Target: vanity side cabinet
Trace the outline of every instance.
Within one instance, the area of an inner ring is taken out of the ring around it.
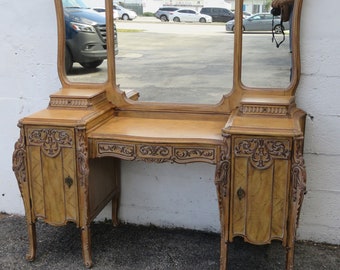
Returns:
[[[81,127],[74,127],[26,125],[19,124],[20,128],[20,137],[15,146],[13,157],[13,166],[18,182],[24,204],[28,228],[29,248],[26,258],[31,261],[35,259],[36,251],[36,234],[35,223],[38,219],[55,226],[65,225],[69,222],[74,222],[81,230],[84,263],[88,267],[92,267],[91,243],[90,224],[103,208],[112,200],[112,220],[114,225],[118,225],[118,209],[120,197],[120,165],[119,160],[112,158],[100,158],[90,160],[88,156],[88,145],[86,129]]]
[[[269,243],[274,239],[282,240],[285,244],[287,235],[288,204],[290,185],[291,150],[292,140],[288,138],[262,137],[253,136],[232,136],[232,161],[230,203],[230,215],[229,238],[230,242],[236,236],[241,236],[248,242],[255,244],[265,244]]]
[[[29,248],[26,259],[31,261],[35,259],[36,251],[36,231],[35,224],[37,219],[55,226],[61,226],[71,222],[75,223],[81,230],[83,260],[87,267],[92,267],[91,243],[90,224],[100,211],[111,201],[113,202],[113,223],[118,224],[118,216],[117,211],[119,203],[120,193],[119,162],[113,159],[107,159],[89,160],[89,151],[87,133],[92,129],[101,125],[113,116],[113,105],[107,101],[105,89],[88,89],[84,91],[77,89],[66,89],[50,95],[50,103],[48,108],[26,117],[19,121],[20,137],[16,143],[13,155],[13,170],[16,176],[24,204],[28,230]]]
[[[225,232],[225,242],[232,242],[234,237],[240,236],[247,242],[258,245],[269,244],[273,240],[280,240],[286,249],[286,270],[292,270],[294,265],[294,245],[299,216],[306,187],[306,174],[303,153],[305,118],[306,114],[296,107],[294,97],[284,96],[245,96],[241,99],[240,106],[231,115],[223,131],[223,136],[230,139],[230,175],[228,216],[229,222]]]
[[[47,223],[58,226],[63,225],[71,221],[79,225],[79,213],[78,187],[76,169],[77,168],[76,161],[75,138],[74,129],[70,128],[41,126],[26,126],[25,131],[27,147],[27,160],[30,197],[33,217],[42,219]]]

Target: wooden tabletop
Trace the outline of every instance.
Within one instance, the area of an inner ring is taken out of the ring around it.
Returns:
[[[166,143],[193,143],[216,144],[222,143],[222,129],[225,125],[226,121],[204,120],[194,120],[172,119],[159,119],[130,117],[114,117],[104,124],[89,133],[87,137],[94,139],[109,139],[129,141],[138,141]]]

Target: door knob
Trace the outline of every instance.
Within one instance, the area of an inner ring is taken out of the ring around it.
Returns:
[[[70,188],[71,187],[73,183],[73,179],[69,176],[68,175],[65,179],[65,184]]]
[[[245,197],[245,191],[240,187],[237,191],[237,195],[240,201],[241,200]]]

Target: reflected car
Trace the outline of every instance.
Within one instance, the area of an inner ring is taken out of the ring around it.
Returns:
[[[175,11],[179,9],[180,8],[174,7],[162,7],[158,9],[155,14],[155,17],[161,20],[162,21],[169,21],[169,16]]]
[[[116,4],[113,4],[113,8],[118,12],[119,19],[126,20],[135,20],[133,19],[137,18],[137,13],[134,11],[121,6]]]
[[[170,13],[169,19],[170,21],[179,22],[197,22],[204,23],[208,22],[211,23],[212,21],[212,17],[208,15],[204,14],[202,14],[194,10],[190,9],[180,9],[176,11],[174,11],[171,15]]]
[[[243,18],[245,19],[250,17],[253,15],[251,13],[244,11],[243,12]]]
[[[205,14],[211,16],[213,22],[226,22],[231,20],[234,19],[234,14],[229,10],[225,8],[215,7],[203,7],[200,11],[201,14]]]
[[[105,8],[97,7],[93,7],[92,9],[96,11],[102,15],[105,16]],[[113,16],[114,20],[118,20],[119,16],[119,15],[117,10],[113,10]]]
[[[85,68],[89,68],[90,69],[95,68],[102,64],[107,57],[106,34],[106,24],[105,17],[101,15],[97,12],[86,6],[82,0],[62,0],[63,4],[66,36],[65,53],[65,69],[66,73],[70,72],[74,63],[77,62]],[[114,24],[114,32],[115,54],[118,54],[118,42],[116,29]]]
[[[243,19],[243,31],[271,31],[273,30],[277,33],[281,33],[282,31],[280,26],[281,20],[279,16],[275,16],[273,21],[273,15],[269,13],[259,13],[248,17],[250,18]],[[228,22],[226,24],[226,31],[234,31],[235,22],[236,21],[232,20]],[[284,22],[283,24],[283,28],[285,29],[289,29],[289,22]]]

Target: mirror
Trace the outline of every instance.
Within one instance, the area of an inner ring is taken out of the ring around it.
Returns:
[[[155,17],[143,23],[120,21],[116,23],[119,35],[119,53],[116,57],[116,70],[117,82],[122,89],[134,89],[140,93],[140,101],[171,103],[202,103],[215,104],[220,101],[223,95],[231,91],[232,87],[233,53],[233,36],[227,35],[224,30],[224,24],[192,23],[180,23],[155,21]]]
[[[272,16],[271,9],[272,0],[267,0],[256,6],[252,6],[244,0],[243,7],[244,11],[249,12],[256,10],[256,14],[251,15],[243,18],[242,28],[243,32],[242,37],[243,41],[242,50],[242,73],[241,82],[249,88],[259,88],[268,89],[279,88],[284,89],[290,86],[292,71],[292,49],[290,44],[291,40],[291,28],[292,20],[284,21],[280,19],[284,16]],[[293,14],[293,5],[291,5],[290,10]],[[294,17],[290,16],[291,20]]]
[[[139,101],[170,103],[187,103],[216,104],[221,100],[222,96],[231,91],[232,87],[233,47],[233,35],[226,35],[224,23],[213,24],[208,22],[198,22],[193,23],[185,22],[164,22],[154,17],[145,17],[144,20],[114,20],[118,35],[118,53],[115,58],[116,84],[123,90],[132,89],[139,92]],[[84,68],[81,61],[74,63],[71,71],[67,73],[67,79],[72,82],[90,83],[105,83],[107,73],[106,60],[96,68]],[[68,13],[78,10],[76,14],[93,12],[91,9],[105,9],[105,1],[77,0],[62,0],[64,9],[65,23],[68,19]],[[65,65],[68,66],[69,50],[70,45],[65,51]],[[86,37],[90,36],[89,32],[93,32],[91,27],[84,27]],[[66,44],[70,43],[67,26],[66,24]],[[79,7],[85,7],[80,11]]]
[[[62,0],[65,24],[65,72],[69,81],[73,82],[92,83],[102,83],[106,81],[108,72],[107,67],[106,25],[105,13],[99,12],[91,8],[82,0]]]
[[[272,40],[271,32],[242,31],[243,15],[247,14],[245,9],[247,2],[242,0],[235,0],[235,18],[233,31],[226,31],[226,24],[204,22],[190,23],[173,21],[164,22],[153,17],[153,23],[134,20],[113,20],[113,3],[109,0],[95,1],[98,5],[102,4],[106,9],[105,15],[99,14],[116,27],[117,31],[108,32],[112,38],[107,39],[107,50],[114,52],[117,48],[114,44],[114,33],[118,33],[118,53],[115,57],[113,53],[107,53],[107,60],[90,72],[81,72],[65,73],[65,40],[67,32],[65,30],[64,11],[67,2],[72,2],[70,10],[79,8],[74,3],[80,1],[88,7],[90,1],[94,7],[92,0],[55,0],[58,16],[59,53],[58,62],[58,70],[63,87],[87,88],[104,87],[108,94],[109,98],[115,105],[142,111],[146,109],[161,110],[168,110],[173,108],[174,104],[180,103],[182,111],[228,112],[238,104],[239,97],[245,92],[293,95],[298,84],[300,71],[299,29],[302,0],[295,0],[291,26],[294,31],[285,31],[285,41],[278,50]],[[120,90],[132,89],[139,92],[140,97],[137,102],[126,99]],[[90,23],[90,27],[78,26],[87,34],[92,33],[94,26]],[[75,71],[84,69],[75,64]],[[82,24],[89,23],[86,19]]]

